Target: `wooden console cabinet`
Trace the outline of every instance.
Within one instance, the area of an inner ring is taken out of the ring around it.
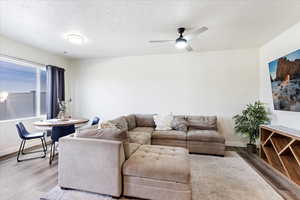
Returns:
[[[274,168],[294,182],[300,186],[300,131],[298,131],[281,126],[264,126],[266,125],[260,127],[260,157]]]

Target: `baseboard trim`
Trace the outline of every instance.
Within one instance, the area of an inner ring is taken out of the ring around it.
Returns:
[[[19,151],[15,151],[10,153],[9,153],[5,155],[1,155],[0,157],[0,161],[6,160],[13,157],[17,156],[18,152]],[[35,144],[35,145],[27,147],[28,148],[24,148],[24,151],[30,151],[35,150],[42,147],[42,145],[40,144]],[[47,141],[46,144],[47,145],[51,144],[51,141]]]
[[[246,147],[246,144],[240,141],[226,141],[226,146],[241,147]]]

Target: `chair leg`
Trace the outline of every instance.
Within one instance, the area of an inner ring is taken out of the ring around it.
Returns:
[[[52,141],[51,146],[50,154],[49,165],[51,165],[53,160],[55,156],[55,141]]]
[[[40,138],[42,142],[42,143],[43,150],[41,151],[36,151],[24,152],[24,151],[26,140],[22,140],[20,145],[17,157],[17,162],[19,162],[29,160],[40,158],[45,158],[46,156],[47,147],[44,146],[46,146],[46,142],[45,142],[44,138]],[[45,153],[41,156],[37,157],[33,157],[25,159],[20,160],[20,155],[30,154],[37,153],[39,152],[43,152]]]
[[[46,151],[47,153],[47,145],[45,135],[43,138],[45,146]]]
[[[28,152],[29,151],[25,152],[24,152],[26,140],[22,140],[24,141],[23,144],[21,151],[22,156],[23,155],[35,153],[39,152],[43,152],[42,151],[45,152],[45,150],[43,140],[42,142],[42,146],[43,150],[41,151],[34,151]],[[41,137],[40,139],[42,139]]]
[[[47,157],[46,156],[46,148],[45,147],[43,138],[40,138],[41,140],[43,150],[44,154],[43,158]]]
[[[40,138],[42,144],[42,148],[45,153],[45,150],[44,143],[42,138]]]
[[[54,141],[53,147],[52,158],[53,161],[55,157],[56,146]]]
[[[24,149],[26,141],[27,140],[23,140],[23,144],[21,152],[22,155],[26,154],[24,153]]]
[[[52,152],[53,146],[53,142],[51,142],[50,147],[50,152],[49,165],[53,164],[52,163]]]
[[[17,162],[21,162],[23,160],[19,160],[19,157],[22,150],[23,144],[25,140],[22,140],[20,145],[17,157]]]
[[[47,151],[44,139],[42,138],[40,138],[41,140],[43,151],[46,152]]]

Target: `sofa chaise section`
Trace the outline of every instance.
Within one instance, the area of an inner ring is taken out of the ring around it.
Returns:
[[[215,116],[187,116],[186,118],[188,122],[189,126],[189,128],[187,134],[187,147],[191,153],[198,153],[216,155],[224,156],[225,150],[225,140],[224,136],[219,133],[217,127],[217,117]]]
[[[198,153],[216,155],[224,156],[225,150],[225,138],[218,133],[217,131],[209,130],[192,130],[187,132],[187,146],[189,150],[189,152],[194,153]]]

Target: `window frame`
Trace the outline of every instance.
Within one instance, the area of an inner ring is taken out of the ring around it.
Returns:
[[[28,62],[6,57],[4,57],[0,55],[0,61],[4,62],[8,62],[27,67],[31,67],[36,69],[36,91],[40,91],[38,92],[36,92],[35,101],[36,99],[36,112],[34,116],[32,116],[17,118],[10,119],[0,120],[0,123],[4,122],[15,121],[19,121],[27,119],[41,118],[45,118],[47,114],[41,114],[41,95],[40,97],[41,89],[41,71],[43,70],[42,68],[46,69],[46,65],[31,63],[33,62]]]

